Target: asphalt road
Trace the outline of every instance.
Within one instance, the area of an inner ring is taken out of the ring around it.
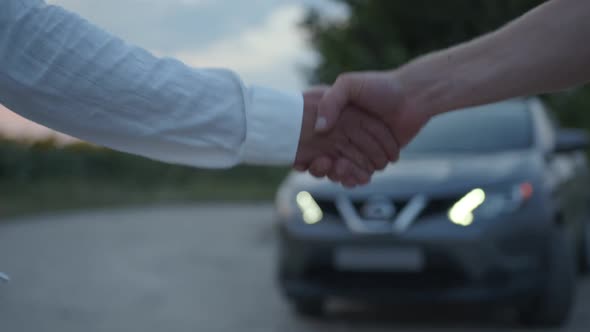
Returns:
[[[276,290],[273,276],[274,240],[271,221],[272,208],[267,205],[243,206],[212,205],[192,207],[144,208],[49,216],[0,223],[0,270],[9,274],[14,280],[0,287],[0,332],[23,332],[172,331],[243,332],[376,331],[518,331],[509,312],[493,312],[472,308],[435,307],[431,308],[363,308],[337,304],[328,318],[322,321],[307,321],[293,315]],[[560,331],[588,331],[590,327],[590,283],[581,281],[578,302],[570,325]]]

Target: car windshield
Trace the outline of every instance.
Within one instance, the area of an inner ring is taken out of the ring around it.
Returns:
[[[487,153],[526,149],[532,146],[532,132],[531,115],[526,103],[520,100],[513,100],[447,113],[433,118],[411,143],[403,150],[402,154],[465,153]]]

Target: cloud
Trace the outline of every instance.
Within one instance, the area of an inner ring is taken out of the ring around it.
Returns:
[[[277,9],[259,25],[244,30],[234,36],[229,36],[211,44],[205,48],[200,48],[188,51],[166,54],[166,51],[161,53],[179,58],[188,64],[197,67],[224,67],[233,69],[244,76],[246,80],[259,84],[278,84],[283,88],[299,89],[304,85],[303,80],[297,69],[298,65],[313,63],[316,58],[315,53],[309,49],[306,43],[305,34],[298,28],[298,24],[302,19],[305,13],[304,8],[298,5],[290,4]]]
[[[132,1],[138,4],[146,4],[153,5],[168,6],[178,4],[196,6],[214,2],[214,0],[168,0],[164,1],[158,0],[134,0]],[[62,5],[68,7],[84,6],[86,1],[76,0],[46,0],[47,3],[54,4]]]
[[[129,0],[51,0],[55,3],[75,11],[129,41],[144,47],[158,54],[177,57],[196,67],[230,67],[242,75],[247,81],[286,88],[301,88],[306,84],[298,69],[298,65],[309,65],[315,62],[314,52],[310,51],[306,45],[304,33],[297,28],[305,13],[306,8],[315,7],[327,16],[336,18],[347,15],[346,5],[330,0]],[[117,13],[130,13],[134,15],[117,15]]]
[[[256,25],[278,7],[283,0],[252,0],[248,1],[194,0],[102,0],[98,1],[88,0],[53,0],[53,2],[79,14],[94,23],[121,37],[130,42],[152,50],[160,50],[179,51],[209,44],[229,35],[235,34],[249,26]]]

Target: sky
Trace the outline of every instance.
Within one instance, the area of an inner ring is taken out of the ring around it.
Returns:
[[[224,67],[233,69],[240,74],[246,83],[291,90],[303,90],[306,85],[305,77],[301,73],[301,68],[315,64],[317,56],[308,46],[304,32],[297,27],[304,16],[306,8],[313,6],[329,17],[339,18],[346,15],[346,9],[332,0],[50,0],[49,3],[62,6],[77,13],[110,32],[134,44],[141,46],[158,55],[176,57],[194,67]],[[25,136],[37,138],[53,133],[42,127],[34,125],[0,107],[0,134],[13,137]]]

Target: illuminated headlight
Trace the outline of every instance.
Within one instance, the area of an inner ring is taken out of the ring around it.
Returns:
[[[452,206],[448,213],[448,218],[454,223],[463,226],[467,226],[472,224],[474,217],[472,212],[485,202],[486,194],[482,189],[478,188],[473,190],[464,196]]]
[[[280,189],[277,195],[276,202],[276,210],[279,217],[283,220],[290,220],[294,215],[301,216],[304,222],[311,225],[319,223],[323,218],[323,212],[321,208],[310,193],[306,191],[302,191],[296,194],[292,190],[285,188]]]
[[[474,213],[477,209],[477,214],[486,218],[492,218],[505,213],[510,213],[515,211],[521,207],[533,194],[533,186],[529,183],[522,183],[511,188],[504,192],[498,191],[486,192],[482,189],[478,188],[472,190],[455,203],[451,208],[448,213],[449,220],[457,225],[468,226],[472,224],[474,219]]]
[[[298,206],[302,213],[304,222],[308,224],[315,224],[321,221],[323,217],[323,213],[320,207],[309,192],[303,191],[297,194],[296,199],[297,206]]]

